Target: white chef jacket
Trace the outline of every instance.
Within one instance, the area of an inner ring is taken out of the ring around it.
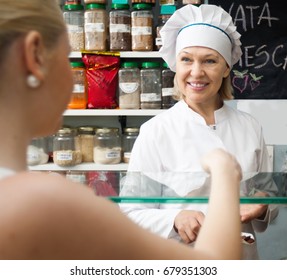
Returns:
[[[141,126],[139,135],[133,147],[127,174],[134,174],[123,179],[120,196],[139,196],[143,195],[154,196],[188,196],[191,192],[192,196],[208,196],[208,190],[205,186],[208,180],[201,167],[200,160],[205,154],[215,148],[223,148],[235,156],[240,164],[244,174],[258,174],[258,172],[271,172],[272,168],[264,141],[262,129],[259,123],[249,114],[232,108],[225,104],[219,109],[215,111],[215,126],[208,126],[203,117],[189,108],[185,101],[181,100],[168,110],[152,118]],[[179,235],[173,229],[174,220],[177,214],[183,209],[190,209],[206,213],[208,204],[180,204],[119,204],[121,210],[138,224],[166,238],[172,238],[179,239]],[[264,221],[251,222],[259,231],[265,230],[270,219],[269,210]],[[273,182],[264,187],[271,194],[277,190]],[[148,175],[136,179],[135,172],[142,172]],[[251,223],[248,228],[242,231],[254,233]],[[243,187],[246,192],[253,191],[247,186]]]

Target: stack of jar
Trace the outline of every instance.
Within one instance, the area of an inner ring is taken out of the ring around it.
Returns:
[[[139,133],[139,127],[125,127],[121,135],[119,128],[111,127],[98,127],[82,126],[76,128],[66,127],[60,128],[55,135],[45,138],[39,138],[33,139],[27,150],[27,162],[29,166],[44,164],[49,162],[48,139],[51,139],[52,147],[52,162],[61,167],[69,167],[77,165],[81,163],[116,164],[123,162],[128,163],[131,151],[134,143]]]
[[[172,97],[173,94],[174,74],[168,67],[166,63],[163,64],[163,68],[160,68],[160,63],[156,62],[143,62],[140,70],[137,62],[124,62],[119,71],[119,108],[122,109],[167,109],[171,107],[175,104],[175,100]]]
[[[119,4],[113,3],[108,14],[105,0],[84,0],[85,8],[80,1],[66,1],[63,10],[63,16],[66,23],[72,52],[73,51],[81,51],[85,50],[92,51],[152,51],[154,48],[154,40],[153,27],[154,21],[152,9],[156,1],[132,1],[132,8],[130,12],[130,4]]]

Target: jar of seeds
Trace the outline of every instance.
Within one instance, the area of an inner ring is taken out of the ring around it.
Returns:
[[[90,127],[89,126],[85,127],[79,127],[78,129],[78,133],[80,149],[82,154],[82,162],[93,162],[93,155],[94,141],[94,137],[95,131],[94,127]]]
[[[71,48],[71,51],[79,51],[84,50],[84,9],[83,5],[79,4],[66,4],[68,5],[64,5],[64,7],[63,16],[66,23],[68,35],[69,40]]]
[[[163,64],[162,75],[162,108],[165,109],[171,108],[176,102],[177,101],[173,98],[174,84],[174,79],[175,73],[168,67],[167,63],[164,62]]]
[[[138,63],[134,62],[124,62],[119,70],[118,77],[119,75],[119,105],[120,109],[139,109],[140,107],[140,71],[138,67]]]
[[[75,140],[75,136],[73,130],[69,128],[63,128],[58,131],[53,140],[53,160],[55,164],[65,167],[66,166],[73,166],[80,162],[81,162],[81,152],[77,150],[76,151]]]
[[[121,162],[121,150],[122,152],[121,143],[121,139],[119,133],[119,129],[117,128],[97,128],[96,131],[94,139],[94,149],[93,158],[95,163],[102,164],[117,164]]]
[[[140,4],[133,4],[133,11],[131,12],[132,40],[132,51],[153,51],[153,20],[152,5],[143,3]]]
[[[109,18],[110,50],[112,51],[130,51],[131,49],[131,15],[129,9],[129,5],[127,4],[112,4],[111,8],[112,8],[109,14]]]
[[[142,65],[142,69],[140,70],[141,80],[141,93],[140,95],[141,109],[161,109],[161,73],[160,64],[157,62],[143,62]]]
[[[132,149],[135,142],[139,134],[139,128],[137,127],[126,127],[124,130],[124,132],[122,138],[122,146],[123,158],[123,162],[128,163],[130,158]]]
[[[108,25],[106,7],[104,4],[98,4],[92,3],[94,4],[87,4],[86,9],[84,15],[84,19],[85,41],[85,50],[105,51],[107,48]]]

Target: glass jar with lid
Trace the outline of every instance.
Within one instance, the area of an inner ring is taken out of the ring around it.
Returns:
[[[84,63],[79,61],[72,61],[70,63],[73,76],[73,84],[74,82],[73,90],[70,101],[68,105],[68,109],[86,109],[87,103],[86,81],[86,71]]]
[[[110,50],[113,51],[130,51],[131,49],[131,14],[129,10],[129,5],[127,4],[112,4],[111,8],[112,8],[109,14],[109,20]]]
[[[30,144],[28,145],[27,152],[27,164],[30,166],[36,165],[45,164],[48,162],[49,158],[47,143],[47,139],[44,137],[39,137],[31,140]]]
[[[142,69],[140,70],[141,80],[141,93],[140,95],[141,109],[161,109],[161,102],[162,104],[161,95],[162,97],[161,88],[161,74],[160,63],[156,62],[143,62],[142,65]]]
[[[88,4],[92,3],[105,4],[106,4],[106,0],[84,0],[84,3]]]
[[[202,4],[202,0],[183,0],[182,3],[182,4],[186,5],[184,4],[189,4],[198,5]]]
[[[94,141],[94,137],[95,131],[94,127],[87,126],[83,126],[78,128],[78,133],[80,148],[82,156],[82,162],[93,162],[93,155]]]
[[[152,4],[139,3],[141,4],[133,4],[133,10],[131,13],[131,22],[132,32],[131,30],[132,38],[132,51],[153,51],[153,19]]]
[[[82,171],[78,171],[70,170],[66,172],[66,178],[72,181],[83,184],[87,184],[87,177],[86,172]]]
[[[154,0],[132,0],[130,1],[134,4],[139,3],[143,3],[154,4],[157,2]]]
[[[165,109],[171,108],[176,102],[177,101],[173,98],[174,92],[174,81],[175,73],[168,67],[167,63],[164,62],[163,64],[162,75],[162,108]]]
[[[155,41],[156,49],[158,50],[161,48],[162,44],[162,39],[160,33],[160,31],[164,25],[171,16],[175,11],[176,10],[176,6],[174,5],[162,5],[160,8],[160,14],[158,17],[158,23],[156,27],[156,36]]]
[[[136,62],[124,62],[122,64],[118,74],[119,78],[119,105],[120,109],[139,109],[140,107],[140,71],[138,67],[138,63]]]
[[[88,50],[104,51],[107,49],[108,25],[108,18],[106,10],[106,5],[93,3],[86,5],[86,9],[84,15],[84,20],[85,42],[85,49]]]
[[[137,127],[126,127],[125,129],[124,127],[124,132],[122,138],[122,146],[123,162],[128,163],[129,163],[131,152],[134,144],[139,134],[139,128]]]
[[[63,16],[67,27],[67,31],[70,45],[71,47],[71,51],[79,51],[84,50],[84,9],[83,5],[79,4],[65,4],[64,7]]]
[[[80,151],[76,149],[75,138],[75,136],[73,130],[69,128],[63,128],[59,130],[58,130],[57,134],[54,136],[53,143],[53,159],[54,163],[60,166],[73,166],[81,162],[81,153]]]
[[[97,128],[96,131],[94,139],[94,149],[93,158],[95,163],[102,164],[117,164],[121,162],[121,140],[118,128],[109,128],[103,127],[105,128]]]

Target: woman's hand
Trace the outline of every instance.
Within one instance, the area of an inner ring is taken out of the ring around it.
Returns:
[[[247,223],[253,220],[254,219],[264,219],[265,216],[268,208],[268,205],[264,204],[242,204],[240,207],[240,212],[241,222],[243,223]],[[258,192],[256,193],[255,193],[254,197],[266,197],[269,195],[263,192]]]
[[[181,210],[175,218],[174,224],[174,228],[179,235],[183,241],[183,242],[187,244],[192,242],[196,240],[197,236],[202,225],[204,220],[204,215],[202,212],[190,210]]]

